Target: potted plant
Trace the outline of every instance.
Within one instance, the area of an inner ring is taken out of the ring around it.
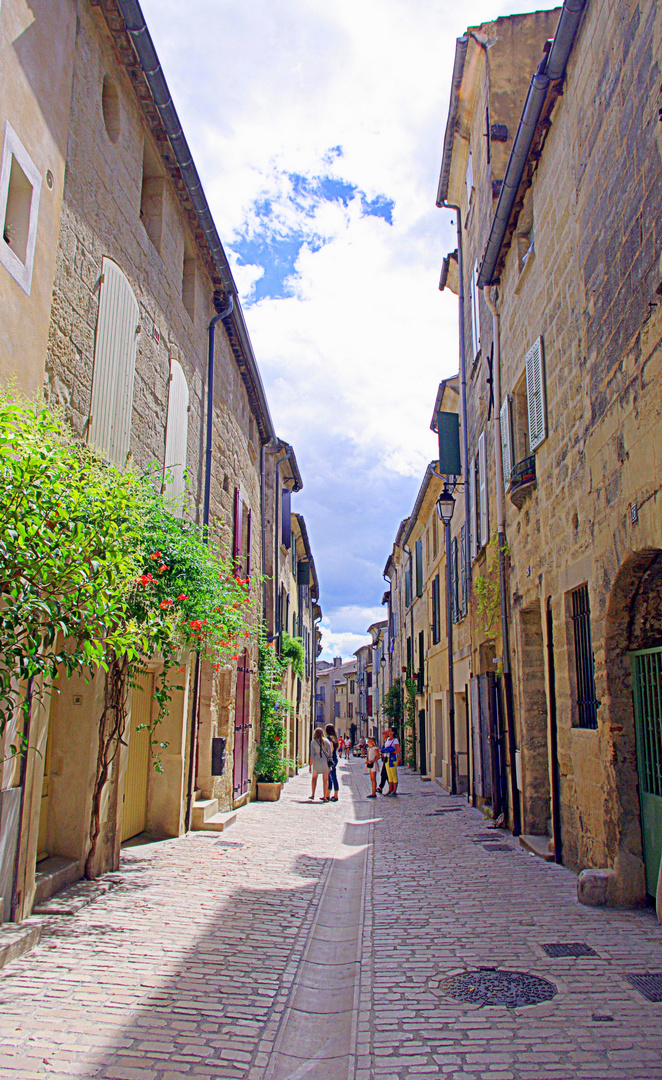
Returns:
[[[256,768],[257,778],[257,800],[262,801],[277,801],[280,797],[281,790],[288,777],[286,761],[280,757],[280,751],[275,747],[269,747],[259,746],[258,751]]]
[[[287,664],[278,657],[272,644],[268,643],[263,631],[259,638],[258,666],[260,681],[260,703],[261,707],[260,740],[257,750],[255,769],[257,784],[257,799],[261,801],[275,801],[279,799],[281,790],[289,775],[289,769],[295,764],[282,756],[285,728],[281,715],[290,707],[281,690],[282,680]]]

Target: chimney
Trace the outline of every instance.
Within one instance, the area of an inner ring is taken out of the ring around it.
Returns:
[[[334,657],[333,659],[333,663],[334,667],[338,667],[341,666],[342,662],[342,657]]]

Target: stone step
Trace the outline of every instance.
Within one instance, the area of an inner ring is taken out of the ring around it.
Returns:
[[[554,862],[553,840],[547,835],[521,834],[519,837],[519,843],[524,849],[548,862]]]
[[[204,831],[206,830],[220,832],[224,831],[236,822],[237,816],[236,810],[228,812],[220,812],[204,820],[199,824],[193,823],[193,831]]]
[[[194,802],[192,813],[192,828],[197,829],[203,827],[203,825],[209,818],[218,813],[218,801],[215,797],[210,799],[199,799]]]
[[[35,876],[35,884],[36,888],[33,907],[37,907],[71,884],[82,876],[81,865],[78,860],[74,860],[59,856],[53,856],[42,860],[37,864]]]
[[[0,929],[0,968],[29,951],[39,942],[42,926],[42,921],[29,919],[22,923],[4,923]]]

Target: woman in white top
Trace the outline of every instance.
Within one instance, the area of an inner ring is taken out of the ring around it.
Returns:
[[[377,772],[381,758],[381,754],[379,749],[376,745],[376,741],[373,737],[369,737],[367,741],[366,764],[366,770],[370,776],[372,792],[367,797],[372,799],[376,798],[376,788]]]
[[[329,801],[328,786],[328,779],[333,753],[333,749],[330,741],[324,737],[323,728],[317,727],[314,732],[310,748],[310,770],[312,774],[312,791],[309,800],[314,801],[318,774],[322,776],[323,786],[323,802]]]

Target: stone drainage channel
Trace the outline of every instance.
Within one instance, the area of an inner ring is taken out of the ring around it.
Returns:
[[[365,900],[367,861],[372,829],[372,805],[366,804],[355,774],[351,773],[348,778],[356,820],[345,823],[342,837],[337,846],[303,956],[300,962],[264,1076],[266,1080],[301,1080],[319,1076],[322,1067],[325,1080],[352,1080],[356,1071],[357,1026],[360,988],[360,962]]]

